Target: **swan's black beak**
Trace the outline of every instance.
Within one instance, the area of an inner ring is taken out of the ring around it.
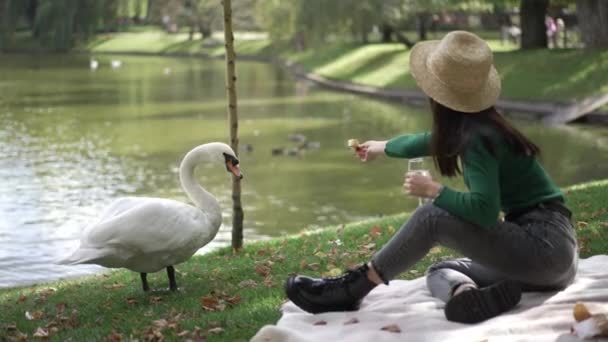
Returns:
[[[242,179],[243,175],[240,170],[239,165],[238,167],[239,162],[237,158],[231,155],[224,153],[226,168],[228,172],[230,172],[240,179]]]

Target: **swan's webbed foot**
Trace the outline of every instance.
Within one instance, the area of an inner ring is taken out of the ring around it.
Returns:
[[[143,291],[145,292],[149,292],[150,290],[150,288],[147,281],[147,273],[140,273],[140,275],[142,283]]]
[[[174,292],[178,291],[178,289],[175,278],[175,270],[173,266],[169,266],[165,269],[167,269],[167,273],[169,280],[169,285],[170,285],[169,289]]]

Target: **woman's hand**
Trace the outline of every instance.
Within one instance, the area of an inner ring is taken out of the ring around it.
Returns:
[[[433,198],[437,197],[438,194],[441,189],[441,184],[437,182],[433,181],[432,177],[423,175],[416,171],[406,172],[403,187],[404,191],[409,195],[416,196],[416,197]]]
[[[376,141],[370,140],[372,141],[367,141],[358,145],[356,149],[356,153],[359,159],[364,162],[369,160],[370,161],[374,159],[379,155],[383,155],[386,153],[384,152],[386,145],[387,141]]]

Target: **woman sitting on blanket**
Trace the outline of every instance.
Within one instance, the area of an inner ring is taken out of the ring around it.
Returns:
[[[442,40],[418,43],[410,53],[410,70],[418,85],[429,97],[433,120],[433,132],[402,135],[387,141],[367,141],[359,146],[357,153],[361,161],[369,161],[380,155],[403,158],[431,156],[442,175],[453,176],[462,173],[469,192],[459,192],[422,175],[411,173],[405,175],[404,189],[408,194],[432,199],[432,203],[420,207],[382,249],[375,254],[370,262],[335,278],[314,279],[304,276],[293,276],[286,281],[285,287],[288,298],[304,310],[312,313],[357,310],[363,298],[379,283],[386,284],[425,256],[434,245],[439,244],[455,250],[467,258],[439,262],[429,268],[426,277],[428,287],[432,295],[446,302],[444,312],[448,320],[466,323],[480,322],[512,309],[520,300],[522,291],[554,290],[563,288],[574,280],[578,257],[574,230],[570,221],[571,213],[564,204],[564,196],[539,163],[540,149],[503,118],[494,107],[500,92],[500,79],[493,65],[493,55],[487,44],[476,35],[462,31],[448,33]],[[506,215],[504,220],[498,219],[501,209]]]

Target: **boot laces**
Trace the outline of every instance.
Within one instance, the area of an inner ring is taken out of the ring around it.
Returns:
[[[356,269],[347,270],[344,274],[339,276],[333,277],[323,278],[326,283],[324,288],[324,292],[329,293],[336,291],[336,290],[345,291],[350,294],[347,288],[348,284],[352,283],[358,279],[365,274],[363,267],[360,267]]]

